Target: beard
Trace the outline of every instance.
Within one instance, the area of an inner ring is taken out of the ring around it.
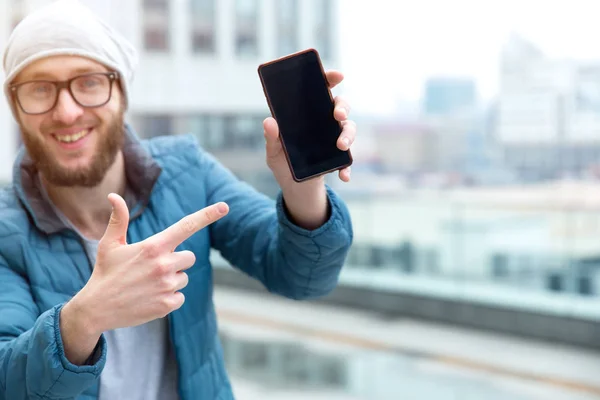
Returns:
[[[77,186],[90,188],[99,185],[114,162],[118,153],[123,147],[125,137],[124,118],[124,110],[120,109],[114,117],[103,126],[94,124],[98,138],[95,152],[89,165],[75,168],[68,168],[61,165],[54,158],[52,153],[39,134],[27,131],[20,123],[23,143],[34,164],[45,179],[50,183],[56,186],[67,187]],[[64,126],[52,125],[43,129],[49,131],[64,128]]]

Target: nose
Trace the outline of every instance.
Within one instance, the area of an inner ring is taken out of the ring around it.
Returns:
[[[53,111],[53,119],[57,121],[61,122],[66,125],[70,125],[76,122],[77,120],[84,112],[83,108],[77,104],[70,94],[68,90],[62,89],[58,94],[58,98],[57,103]]]

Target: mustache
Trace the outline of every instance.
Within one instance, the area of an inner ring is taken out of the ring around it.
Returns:
[[[75,127],[87,128],[91,126],[95,126],[99,124],[99,120],[95,118],[85,118],[87,119],[78,120],[71,124],[66,124],[54,121],[44,124],[39,127],[42,132],[51,132],[63,129],[67,129]]]

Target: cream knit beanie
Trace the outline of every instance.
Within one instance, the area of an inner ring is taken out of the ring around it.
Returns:
[[[120,82],[126,102],[128,102],[129,89],[133,79],[138,60],[137,52],[128,41],[77,0],[57,0],[27,15],[16,27],[9,38],[3,57],[3,65],[5,73],[4,91],[13,113],[16,117],[15,105],[12,99],[9,86],[18,73],[31,63],[45,57],[57,55],[72,55],[85,57],[96,61],[118,72],[120,76]]]

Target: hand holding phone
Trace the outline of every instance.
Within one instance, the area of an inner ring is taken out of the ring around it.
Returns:
[[[352,164],[352,157],[349,150],[340,150],[337,144],[343,127],[334,116],[334,103],[324,71],[317,50],[309,49],[260,65],[258,69],[260,79],[272,115],[278,124],[281,144],[293,179],[298,182],[331,172],[344,169]]]

